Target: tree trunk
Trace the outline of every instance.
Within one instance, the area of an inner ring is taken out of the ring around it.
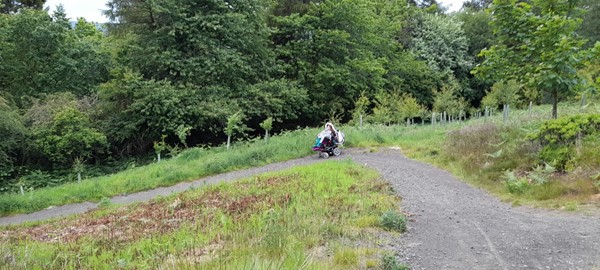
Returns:
[[[231,135],[228,135],[227,142],[227,150],[229,150],[230,146]]]

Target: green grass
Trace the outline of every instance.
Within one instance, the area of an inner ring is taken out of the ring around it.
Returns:
[[[376,266],[387,251],[376,248],[376,244],[368,241],[387,233],[376,223],[365,224],[364,220],[369,220],[398,207],[398,199],[376,172],[346,160],[325,162],[263,175],[229,184],[221,184],[162,198],[151,202],[123,207],[110,206],[78,217],[27,225],[8,227],[0,233],[0,269],[237,269],[356,269]]]
[[[0,196],[0,215],[4,216],[12,214],[34,212],[48,207],[86,201],[99,201],[105,197],[109,198],[116,195],[141,191],[163,186],[169,186],[179,182],[192,180],[211,175],[239,169],[253,167],[275,162],[297,158],[311,154],[310,147],[315,140],[316,129],[306,129],[287,133],[271,138],[268,144],[263,141],[255,141],[235,144],[228,152],[224,147],[209,148],[211,149],[194,148],[183,152],[175,158],[164,160],[159,163],[150,164],[145,166],[134,168],[111,175],[84,180],[80,183],[70,183],[54,187],[44,188],[28,192],[23,196],[19,194],[4,194]]]

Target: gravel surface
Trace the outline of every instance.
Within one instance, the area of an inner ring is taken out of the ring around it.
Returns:
[[[389,244],[389,248],[396,250],[398,259],[416,269],[600,269],[600,214],[587,215],[521,207],[512,207],[485,193],[458,180],[443,170],[404,157],[396,150],[386,150],[375,153],[365,153],[360,150],[345,150],[343,157],[350,157],[357,162],[378,170],[392,185],[402,200],[401,209],[411,215],[408,232]],[[154,197],[184,191],[190,188],[225,181],[229,181],[258,174],[321,161],[314,156],[214,176],[165,188],[161,188],[129,195],[113,197],[111,201],[115,203],[130,203],[149,200]],[[0,218],[0,225],[17,224],[28,221],[42,220],[80,213],[96,208],[96,204],[88,202],[51,208],[35,213]]]
[[[587,216],[577,213],[569,213],[524,207],[514,207],[502,202],[483,191],[458,180],[447,172],[426,164],[411,160],[391,151],[383,151],[379,153],[353,156],[355,161],[376,169],[390,182],[399,195],[403,198],[401,206],[403,211],[411,214],[408,232],[400,237],[397,243],[392,244],[397,253],[399,260],[409,265],[414,269],[600,269],[600,216],[596,214]]]

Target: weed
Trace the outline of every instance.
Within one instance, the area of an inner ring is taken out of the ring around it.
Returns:
[[[381,260],[382,261],[381,265],[381,269],[384,270],[411,270],[409,269],[411,268],[406,265],[399,263],[395,256],[390,254],[384,254]]]
[[[372,269],[377,268],[378,264],[379,263],[375,260],[369,259],[370,260],[366,260],[365,265],[366,268],[368,269]]]
[[[575,202],[570,202],[565,205],[565,210],[570,211],[576,211],[578,208],[578,204]]]
[[[358,254],[355,250],[347,248],[341,248],[343,249],[337,251],[334,255],[333,259],[335,264],[338,265],[346,267],[356,266],[358,263]]]
[[[112,203],[110,199],[111,198],[103,197],[98,204],[98,208],[99,207],[101,208],[110,206]]]
[[[406,231],[406,224],[407,220],[405,216],[395,211],[391,210],[390,211],[386,211],[380,218],[380,226],[387,230],[391,231],[404,232]]]
[[[507,171],[509,170],[505,171],[504,176],[505,183],[509,193],[519,194],[523,194],[530,187],[529,183],[526,179],[522,178],[518,178],[515,174],[514,171]]]

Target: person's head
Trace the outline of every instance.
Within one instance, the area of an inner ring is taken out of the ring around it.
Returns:
[[[332,123],[328,122],[325,124],[325,129],[332,130],[333,130],[333,126]]]

